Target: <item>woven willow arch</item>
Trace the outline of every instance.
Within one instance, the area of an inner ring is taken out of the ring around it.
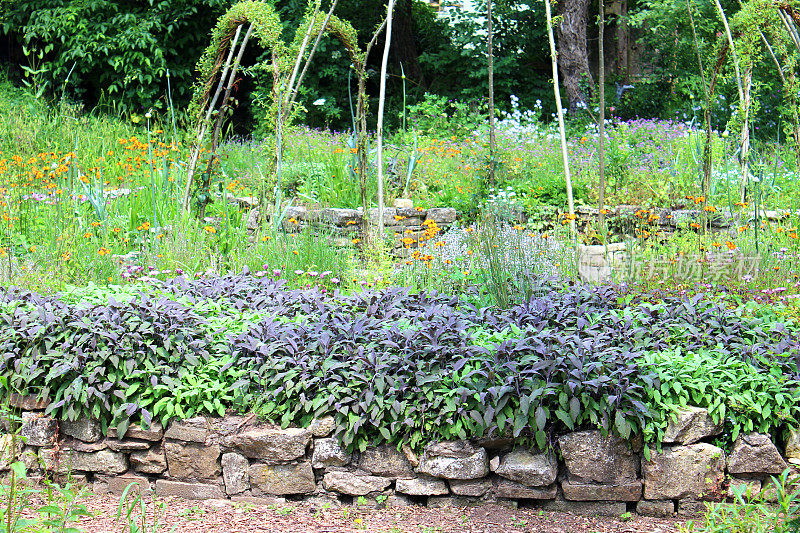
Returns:
[[[323,31],[339,40],[347,52],[353,64],[358,68],[363,64],[363,54],[358,45],[356,31],[350,23],[332,15],[323,29],[325,18],[316,13],[307,13],[297,30],[293,41],[288,45],[281,39],[282,27],[280,19],[271,5],[255,0],[248,0],[234,5],[221,17],[212,33],[211,43],[196,66],[199,73],[194,95],[190,109],[191,116],[199,117],[208,104],[216,80],[225,61],[226,54],[230,51],[231,42],[238,28],[249,23],[253,25],[253,34],[261,47],[273,54],[273,68],[275,72],[275,86],[272,93],[277,94],[277,86],[286,81],[285,77],[292,67],[291,61],[301,53],[306,33],[315,38]]]
[[[193,178],[211,114],[209,109],[214,107],[223,80],[219,81],[215,97],[211,97],[221,70],[224,77],[228,68],[242,28],[249,24],[246,36],[239,49],[239,58],[251,34],[255,37],[259,45],[272,54],[273,83],[272,98],[273,102],[267,113],[277,121],[280,108],[280,120],[289,120],[293,114],[293,105],[280,105],[290,102],[291,87],[287,87],[288,74],[295,66],[291,80],[293,84],[296,67],[292,62],[294,58],[298,64],[308,54],[306,46],[310,37],[316,38],[323,32],[340,39],[359,75],[364,71],[364,54],[358,46],[356,31],[351,24],[329,13],[327,17],[320,16],[318,0],[315,9],[308,11],[296,32],[294,40],[288,44],[282,40],[282,25],[279,17],[271,5],[257,0],[245,0],[231,7],[218,21],[212,33],[211,43],[202,55],[197,67],[199,74],[188,115],[197,121],[197,139],[187,167],[187,180],[183,197],[183,210],[188,209]],[[232,79],[238,65],[238,57],[231,78]]]

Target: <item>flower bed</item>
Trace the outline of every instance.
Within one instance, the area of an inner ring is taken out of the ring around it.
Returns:
[[[403,289],[347,294],[284,289],[280,281],[245,274],[196,280],[182,278],[112,289],[89,288],[51,297],[10,289],[2,291],[0,347],[4,358],[0,372],[18,392],[49,397],[48,415],[70,420],[91,417],[123,434],[131,422],[148,423],[249,409],[284,426],[302,426],[327,415],[334,416],[342,443],[351,451],[387,441],[418,449],[428,441],[502,436],[527,437],[544,448],[562,431],[598,427],[626,438],[640,433],[649,442],[661,442],[671,411],[686,404],[708,408],[715,421],[724,425],[723,438],[730,442],[750,430],[774,434],[797,421],[799,336],[797,326],[784,321],[768,308],[755,307],[730,309],[698,297],[627,305],[624,296],[612,287],[545,285],[542,296],[506,310],[476,308],[455,297],[411,293]]]

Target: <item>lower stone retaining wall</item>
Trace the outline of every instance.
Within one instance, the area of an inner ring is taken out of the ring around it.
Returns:
[[[631,510],[653,516],[693,515],[704,510],[704,502],[726,499],[734,486],[747,485],[753,491],[770,490],[767,479],[788,467],[786,462],[768,436],[757,434],[739,436],[730,454],[705,441],[722,431],[703,409],[690,408],[669,426],[661,452],[651,448],[651,460],[644,459],[641,443],[627,441],[592,430],[569,433],[558,437],[554,450],[543,452],[515,446],[511,438],[429,443],[419,455],[407,447],[379,446],[349,455],[332,435],[336,429],[332,418],[317,420],[310,427],[281,429],[250,416],[200,417],[171,423],[165,430],[156,422],[149,430],[133,424],[121,440],[113,429],[104,437],[96,420],[59,421],[44,415],[45,403],[19,397],[13,403],[27,406],[15,450],[11,434],[0,437],[3,452],[0,468],[8,471],[11,453],[23,459],[32,471],[62,477],[68,474],[76,481],[91,484],[94,492],[119,494],[133,481],[161,496],[176,496],[189,499],[225,499],[270,504],[302,499],[334,505],[352,502],[389,507],[423,504],[430,506],[465,506],[489,502],[532,505],[547,510],[559,510],[594,515],[620,515]]]

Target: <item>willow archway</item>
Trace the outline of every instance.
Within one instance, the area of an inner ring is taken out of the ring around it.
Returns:
[[[196,122],[196,137],[187,166],[187,176],[182,203],[183,211],[188,210],[195,173],[214,112],[226,107],[244,50],[251,38],[255,38],[259,46],[270,53],[270,69],[273,75],[272,102],[267,114],[277,123],[291,120],[296,109],[294,100],[303,76],[297,77],[298,67],[303,59],[310,61],[311,55],[308,50],[309,40],[325,33],[337,38],[343,45],[355,67],[360,80],[366,77],[365,56],[358,47],[356,30],[347,22],[333,15],[332,10],[326,15],[320,11],[320,0],[313,0],[291,43],[282,40],[282,25],[278,15],[270,4],[254,0],[246,0],[231,7],[218,21],[212,33],[211,42],[198,63],[197,69],[199,73],[189,114]],[[213,128],[209,161],[210,166],[215,156],[223,113],[219,112]]]

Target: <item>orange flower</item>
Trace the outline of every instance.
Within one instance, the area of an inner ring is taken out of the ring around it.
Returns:
[[[108,249],[104,247],[101,247],[98,251],[98,255],[104,256],[110,253]]]
[[[205,226],[204,229],[205,232],[212,234],[216,233],[217,231],[214,227],[210,226]]]
[[[265,242],[271,239],[272,237],[268,235],[264,235],[266,236],[261,237],[261,241],[264,242]]]
[[[691,227],[695,229],[699,229],[701,227],[700,224],[694,222],[690,224],[690,228]]]
[[[729,250],[733,251],[734,250],[737,248],[736,244],[730,241],[727,241],[726,244]]]
[[[358,238],[354,238],[356,239],[352,239],[352,243],[354,244],[358,244],[360,241],[360,239]]]

